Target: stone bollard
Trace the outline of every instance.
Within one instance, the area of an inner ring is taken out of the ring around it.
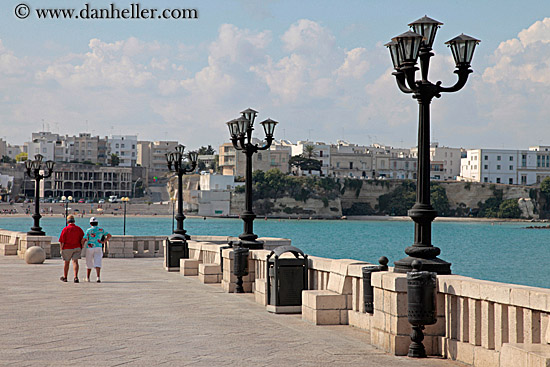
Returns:
[[[25,260],[27,264],[41,264],[45,261],[46,255],[45,250],[38,246],[33,246],[29,248],[28,248],[25,253]]]

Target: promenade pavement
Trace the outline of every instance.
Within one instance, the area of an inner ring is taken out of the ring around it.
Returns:
[[[47,260],[42,265],[28,265],[17,257],[0,257],[0,366],[19,366],[327,366],[464,366],[458,363],[436,358],[418,360],[388,355],[370,345],[368,333],[348,326],[316,326],[303,321],[299,315],[277,315],[266,312],[265,308],[255,303],[251,294],[240,295],[224,293],[219,285],[203,285],[195,278],[184,278],[178,273],[168,273],[162,269],[162,259],[105,259],[101,283],[85,283],[85,263],[81,261],[81,283],[73,284],[71,272],[68,284],[61,282],[62,261],[58,259]]]

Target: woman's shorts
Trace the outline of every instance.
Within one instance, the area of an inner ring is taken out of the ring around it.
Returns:
[[[91,248],[87,248],[86,251],[86,264],[88,269],[95,268],[101,268],[103,255],[103,251],[102,247],[95,247]]]

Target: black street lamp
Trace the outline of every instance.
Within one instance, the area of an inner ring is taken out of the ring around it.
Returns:
[[[73,198],[71,197],[73,196],[67,196],[69,197],[62,196],[61,199],[61,201],[65,203],[65,212],[66,226],[68,225],[67,220],[68,212],[68,208],[69,202],[71,202]]]
[[[175,217],[177,224],[177,228],[173,232],[174,236],[186,240],[190,239],[190,236],[186,234],[186,230],[183,229],[183,224],[185,217],[183,213],[183,192],[182,176],[187,173],[193,172],[196,168],[198,156],[198,152],[189,152],[186,157],[184,154],[185,146],[181,145],[178,145],[175,152],[167,153],[166,154],[168,169],[177,173],[178,179],[178,211]],[[190,166],[186,163],[186,159],[190,162]]]
[[[127,197],[122,197],[121,200],[124,204],[124,213],[123,218],[124,216],[123,225],[123,235],[125,235],[126,229],[126,204],[131,200]]]
[[[28,175],[30,178],[35,180],[35,212],[32,216],[34,220],[34,226],[30,228],[32,229],[26,234],[40,236],[44,236],[45,233],[40,226],[40,218],[41,218],[39,205],[40,201],[40,182],[42,179],[51,177],[53,170],[55,162],[49,160],[45,162],[45,168],[42,164],[43,158],[44,157],[40,154],[35,155],[35,160],[32,161],[28,160],[25,163],[27,176]],[[40,171],[44,169],[44,167],[47,171],[47,173],[41,174]]]
[[[468,76],[472,71],[470,65],[475,47],[481,41],[463,34],[452,39],[446,43],[451,49],[457,68],[454,72],[458,75],[458,81],[452,87],[442,87],[440,81],[434,84],[428,81],[428,73],[430,58],[435,55],[431,52],[436,31],[443,24],[425,16],[420,19],[408,25],[413,29],[393,38],[391,42],[385,45],[389,48],[393,65],[396,71],[392,73],[396,79],[398,87],[404,93],[412,94],[419,104],[417,188],[417,197],[415,205],[407,212],[415,223],[414,244],[406,248],[405,253],[409,256],[395,262],[395,271],[403,273],[413,270],[411,265],[414,260],[422,260],[423,270],[445,274],[451,274],[451,264],[437,257],[440,253],[440,249],[431,245],[431,224],[437,215],[430,202],[430,103],[434,97],[439,98],[442,92],[456,92],[463,88],[466,83]],[[415,75],[417,70],[416,63],[420,57],[421,80],[416,80]]]
[[[265,133],[265,145],[261,146],[252,143],[252,134],[254,122],[258,112],[250,109],[241,112],[242,116],[240,118],[232,120],[226,123],[229,128],[232,144],[236,150],[242,150],[246,157],[245,192],[245,210],[241,216],[244,223],[244,232],[239,236],[240,242],[240,246],[252,249],[263,249],[263,242],[257,240],[258,236],[253,233],[253,222],[256,216],[253,212],[252,203],[252,158],[253,154],[259,151],[268,149],[272,145],[274,129],[278,122],[270,119],[261,122]]]

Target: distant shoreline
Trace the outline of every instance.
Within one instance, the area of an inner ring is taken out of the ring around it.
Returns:
[[[312,220],[339,220],[362,221],[412,221],[411,217],[405,216],[349,216],[340,218],[309,218],[267,217],[267,220],[299,220],[303,221]],[[438,222],[530,222],[538,222],[542,223],[549,221],[547,220],[515,219],[495,218],[453,217],[438,217],[433,221]],[[123,213],[116,214],[104,213],[106,214],[92,213],[94,214],[87,213],[82,216],[79,214],[74,214],[76,218],[89,218],[93,216],[100,218],[123,218]],[[126,216],[132,218],[138,217],[149,218],[171,218],[173,215],[161,214],[145,214],[127,213]],[[186,218],[229,219],[239,219],[239,216],[206,216],[206,217],[185,213]],[[14,214],[8,214],[0,213],[0,218],[22,218],[27,217],[31,218],[31,214],[24,214],[20,213]],[[64,214],[55,214],[43,213],[41,218],[64,218]],[[265,217],[259,216],[255,220],[265,220]]]

